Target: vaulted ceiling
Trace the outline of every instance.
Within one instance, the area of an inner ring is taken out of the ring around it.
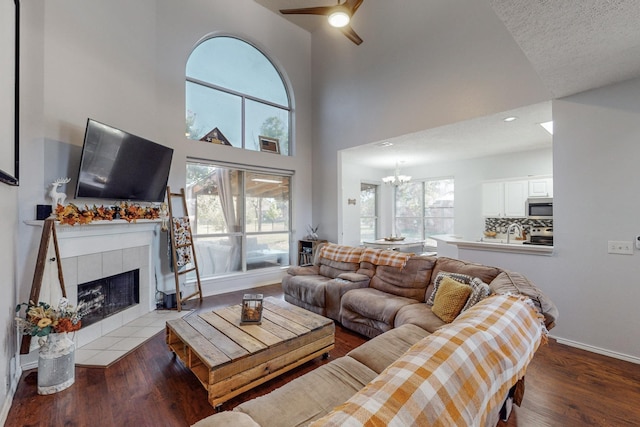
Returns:
[[[486,1],[511,35],[554,98],[562,97],[640,76],[640,0],[472,0]],[[429,137],[438,140],[430,155],[473,157],[482,139],[482,155],[499,152],[508,146],[511,152],[549,146],[552,138],[543,131],[532,130],[531,124],[551,119],[551,103],[543,103],[531,107],[424,132],[399,137],[394,142],[396,150],[403,150],[415,156],[419,139]],[[277,14],[279,9],[336,5],[336,0],[254,0]],[[313,33],[323,26],[329,25],[323,17],[306,15],[287,15],[283,17]],[[378,159],[371,158],[367,160],[370,165],[389,166],[388,152],[374,144],[367,147],[367,152]],[[511,123],[509,127],[499,126],[501,116],[517,115],[522,119]],[[394,22],[394,16],[389,16],[388,25],[397,28],[405,28],[406,23]],[[367,34],[359,32],[357,14],[352,25],[367,44]],[[377,0],[365,0],[360,8],[375,8]],[[456,147],[453,152],[445,153],[445,147]],[[447,143],[456,140],[458,145]],[[455,19],[455,14],[451,14],[449,19]],[[351,43],[345,38],[344,43]]]

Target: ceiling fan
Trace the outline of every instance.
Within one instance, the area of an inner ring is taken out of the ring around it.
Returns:
[[[325,6],[279,10],[283,14],[301,14],[322,15],[327,16],[329,24],[334,27],[338,28],[353,42],[359,46],[363,41],[356,33],[350,25],[350,20],[364,0],[346,0],[341,5],[339,0],[337,6]]]

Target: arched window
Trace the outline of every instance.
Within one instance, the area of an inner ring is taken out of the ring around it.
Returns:
[[[291,112],[290,98],[286,86],[280,73],[269,59],[258,49],[245,41],[229,36],[217,36],[201,42],[192,52],[187,62],[186,71],[186,134],[189,139],[221,144],[250,150],[275,152],[285,155],[290,154],[290,134]]]

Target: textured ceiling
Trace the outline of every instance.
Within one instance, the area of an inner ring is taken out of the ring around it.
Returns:
[[[490,4],[554,96],[561,97],[624,80],[638,76],[640,68],[640,0],[490,0]]]
[[[565,96],[640,76],[640,0],[472,0],[488,2],[520,48],[555,99]],[[551,119],[551,102],[490,116],[392,139],[394,159],[390,159],[390,148],[369,144],[359,149],[348,150],[347,156],[359,157],[368,164],[388,168],[403,156],[426,163],[440,159],[471,158],[497,153],[521,151],[551,146],[551,137],[536,124]],[[279,9],[329,5],[336,4],[336,0],[254,0],[277,14]],[[312,33],[326,23],[322,17],[287,15],[287,19]],[[509,115],[520,116],[518,121],[507,124],[500,119]],[[363,2],[361,9],[375,7],[375,0]],[[404,23],[388,22],[390,26],[402,28]]]

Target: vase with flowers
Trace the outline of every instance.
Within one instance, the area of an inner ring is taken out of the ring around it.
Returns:
[[[81,312],[75,307],[70,304],[66,298],[61,298],[57,307],[53,307],[44,301],[36,304],[32,301],[19,304],[16,308],[16,312],[20,312],[24,307],[24,317],[17,317],[16,321],[21,334],[38,337],[38,342],[40,346],[38,364],[38,394],[51,394],[66,389],[75,382],[75,343],[68,337],[68,333],[78,331],[81,326]]]

